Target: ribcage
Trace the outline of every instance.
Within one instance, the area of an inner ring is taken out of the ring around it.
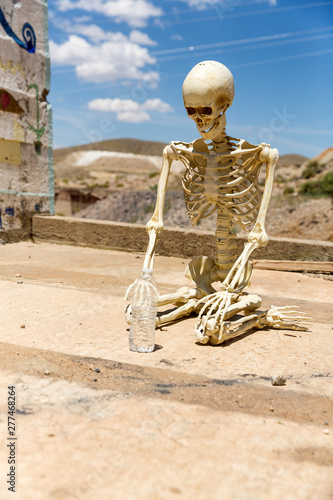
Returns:
[[[208,217],[217,210],[217,205],[208,200],[205,194],[205,190],[204,183],[206,168],[198,164],[194,161],[191,161],[191,166],[187,159],[183,162],[187,168],[183,176],[182,181],[185,202],[188,214],[192,224],[196,226],[199,220]]]
[[[182,161],[186,167],[186,171],[183,177],[182,182],[186,207],[191,221],[194,226],[202,219],[208,217],[220,207],[230,219],[246,231],[250,231],[255,223],[260,208],[261,194],[258,182],[258,173],[263,163],[256,158],[255,152],[249,151],[242,153],[240,149],[239,154],[235,152],[227,155],[216,156],[218,163],[209,166],[202,166],[195,159],[195,155],[190,158],[183,157]],[[215,196],[211,194],[213,177],[214,181]],[[207,180],[210,176],[209,187]],[[208,197],[208,188],[211,193]]]
[[[258,181],[258,173],[262,164],[253,156],[246,158],[239,158],[231,173],[219,176],[219,190],[218,203],[229,215],[231,219],[245,231],[250,231],[255,223],[258,215],[261,201],[261,193]]]

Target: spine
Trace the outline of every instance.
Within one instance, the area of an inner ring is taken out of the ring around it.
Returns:
[[[220,206],[217,211],[216,242],[216,253],[214,273],[214,277],[218,277],[217,281],[223,281],[229,272],[236,260],[236,244],[235,240],[236,236],[235,231],[235,225],[228,214],[224,213],[223,207]]]

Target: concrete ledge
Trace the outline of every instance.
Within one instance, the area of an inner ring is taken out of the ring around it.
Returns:
[[[148,239],[146,231],[143,225],[55,216],[39,216],[33,216],[32,235],[36,241],[44,241],[74,245],[133,252],[145,252],[147,247]],[[320,241],[270,237],[270,240],[266,248],[260,248],[253,253],[254,259],[279,260],[327,261],[333,263],[333,243]],[[203,255],[214,256],[215,246],[215,236],[212,232],[193,230],[188,230],[165,228],[157,245],[157,251],[159,255],[189,258]],[[238,237],[237,242],[237,251],[240,252],[243,248],[246,238]]]

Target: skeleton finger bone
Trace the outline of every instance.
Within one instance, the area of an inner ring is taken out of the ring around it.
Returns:
[[[222,323],[227,313],[232,301],[237,299],[237,295],[224,292],[217,292],[211,295],[210,299],[205,303],[199,314],[196,326],[196,328],[200,328],[201,326],[205,329],[207,322],[212,318],[214,318],[213,323],[213,329],[218,323]],[[202,303],[203,300],[198,301]]]
[[[222,325],[223,322],[228,309],[231,303],[231,295],[229,294],[224,297],[224,299],[220,301],[216,314],[214,318],[213,327],[217,325]]]
[[[156,325],[160,325],[164,323],[175,321],[183,317],[189,316],[192,312],[196,312],[201,306],[196,298],[190,299],[183,305],[170,312],[171,313],[162,314],[156,318]]]
[[[130,326],[132,319],[132,311],[131,304],[127,304],[124,311],[125,313],[125,319],[128,325],[129,324]]]
[[[131,292],[137,281],[136,279],[132,284],[129,285],[126,291],[124,298],[124,300],[128,300],[129,298],[129,296]]]

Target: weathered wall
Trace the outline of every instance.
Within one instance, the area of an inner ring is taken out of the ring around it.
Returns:
[[[72,245],[85,246],[133,252],[145,252],[148,244],[148,237],[145,226],[137,224],[129,224],[111,221],[93,220],[54,216],[50,217],[44,216],[34,216],[32,232],[35,241],[45,241]],[[285,260],[298,261],[324,261],[333,262],[333,243],[283,238],[270,237],[267,247],[261,247],[253,253],[253,259]],[[156,254],[176,257],[191,258],[206,255],[215,258],[215,236],[213,232],[204,231],[164,228],[156,248]],[[243,250],[246,238],[237,237],[235,241],[238,255]]]
[[[50,88],[50,64],[48,44],[47,0],[0,0],[0,240],[11,241],[25,237],[30,234],[32,215],[36,213],[54,213],[54,188],[52,164],[52,126],[51,107],[46,98]]]

